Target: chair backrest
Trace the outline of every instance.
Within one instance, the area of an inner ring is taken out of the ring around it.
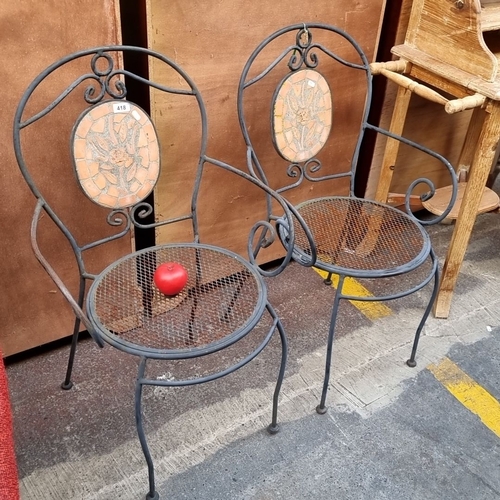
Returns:
[[[364,137],[369,130],[401,142],[431,156],[428,160],[442,162],[451,176],[450,183],[456,182],[452,166],[443,157],[423,146],[370,123],[369,118],[372,99],[372,75],[369,61],[359,44],[346,32],[334,26],[317,23],[288,25],[269,36],[254,50],[244,67],[238,87],[238,110],[241,129],[249,151],[247,162],[250,172],[296,203],[307,199],[330,195],[343,195],[354,196],[355,178]],[[408,190],[407,199],[418,184],[424,183],[427,190],[434,192],[434,185],[426,179],[416,178]]]
[[[95,278],[102,268],[130,250],[131,242],[124,237],[136,230],[154,230],[161,226],[178,224],[191,226],[190,241],[199,242],[198,199],[202,174],[206,164],[212,164],[231,172],[264,189],[268,196],[274,196],[270,189],[247,174],[206,155],[208,133],[205,106],[195,83],[175,62],[159,53],[144,48],[127,46],[108,46],[85,50],[66,56],[50,66],[36,77],[21,98],[14,118],[14,149],[21,172],[37,200],[32,222],[31,239],[36,256],[72,306],[77,316],[91,332],[91,326],[81,308],[87,280]],[[160,136],[163,140],[163,149],[175,147],[175,141],[189,140],[193,157],[186,159],[185,171],[189,176],[182,180],[183,200],[174,206],[177,213],[152,215],[155,209],[151,196],[159,178],[161,166]],[[42,235],[45,213],[62,233],[75,256],[80,276],[78,293],[69,291],[57,267],[59,245]],[[127,99],[129,87],[134,87],[136,95],[154,97],[158,114],[167,114],[170,108],[183,106],[184,118],[173,130],[153,121],[144,109]],[[155,64],[155,74],[162,74],[161,83],[123,68],[123,60],[128,54]],[[255,262],[259,249],[270,243],[270,224],[265,221],[256,223],[251,232],[250,259]],[[105,244],[112,245],[109,255],[103,249],[100,254],[109,260],[103,264],[95,255]],[[90,268],[98,261],[98,271]],[[283,211],[289,212],[283,202]]]
[[[142,222],[153,207],[145,201],[154,189],[160,173],[160,147],[155,126],[145,111],[127,99],[127,88],[129,83],[141,84],[143,94],[157,92],[196,103],[200,120],[200,146],[196,156],[199,166],[206,150],[207,134],[207,119],[204,105],[199,92],[194,83],[176,63],[156,52],[139,47],[109,46],[80,51],[63,58],[44,70],[26,90],[17,108],[14,123],[14,148],[21,172],[39,203],[71,241],[68,224],[59,217],[49,197],[65,189],[64,198],[76,196],[76,191],[69,181],[76,177],[81,192],[95,204],[104,209],[109,223],[120,228],[110,239],[122,238],[133,227],[150,227]],[[152,59],[165,66],[165,81],[160,83],[123,69],[123,57],[128,53]],[[192,221],[194,239],[198,233],[194,209],[181,216]],[[81,206],[78,217],[86,214],[91,204]],[[37,156],[29,156],[32,143],[36,143]],[[79,202],[86,203],[85,197],[80,197]],[[96,245],[99,241],[86,244],[91,246]],[[163,224],[176,221],[166,220]]]

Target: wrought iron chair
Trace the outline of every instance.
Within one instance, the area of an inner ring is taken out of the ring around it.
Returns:
[[[208,382],[229,374],[250,362],[265,348],[277,330],[281,341],[281,361],[274,393],[270,433],[277,432],[277,404],[286,364],[287,340],[280,321],[268,301],[263,276],[273,276],[280,272],[291,258],[291,252],[279,268],[267,271],[257,266],[256,259],[261,247],[271,244],[270,231],[277,230],[266,221],[254,223],[248,239],[249,261],[226,249],[200,243],[198,203],[202,175],[208,166],[230,172],[243,181],[262,189],[264,205],[269,195],[291,216],[284,201],[258,180],[231,166],[207,156],[207,117],[202,97],[190,77],[173,61],[154,51],[130,46],[111,46],[85,50],[65,57],[44,70],[28,87],[17,108],[14,123],[14,146],[20,169],[37,201],[31,228],[32,246],[37,258],[70,304],[76,317],[67,372],[62,388],[69,389],[78,336],[82,325],[101,348],[106,343],[124,352],[138,357],[138,373],[135,392],[135,413],[137,432],[150,475],[147,499],[157,499],[153,463],[143,426],[142,395],[144,386],[180,387]],[[191,122],[187,123],[185,140],[193,141],[193,149],[199,147],[193,167],[192,198],[186,213],[163,219],[148,221],[154,209],[149,196],[158,180],[161,158],[155,125],[144,110],[126,98],[129,84],[140,85],[143,93],[183,100],[199,119],[200,137],[195,141]],[[93,250],[106,244],[112,244],[138,230],[154,230],[161,226],[187,223],[192,233],[190,242],[164,244],[128,253],[97,272],[91,271]],[[240,357],[226,366],[214,359],[210,371],[166,379],[145,376],[148,360],[168,362],[206,358],[234,345],[240,346],[243,338],[253,338],[241,348]],[[78,293],[73,294],[57,271],[57,247],[41,252],[48,242],[44,234],[47,215],[64,236],[74,254],[79,272]],[[177,294],[171,288],[161,293],[155,284],[155,273],[161,263],[178,262],[187,272],[187,284]],[[156,82],[121,68],[120,62],[126,54],[135,54],[164,67],[165,81]],[[81,242],[82,234],[74,234],[75,219],[85,220],[86,215],[100,217],[109,234]],[[64,190],[65,198],[49,201],[57,190]],[[34,140],[39,155],[33,156],[30,146]],[[61,158],[61,149],[68,145],[69,156]],[[68,212],[67,200],[74,197]],[[79,187],[72,191],[71,180]],[[260,335],[250,337],[258,329]]]
[[[438,264],[428,235],[423,226],[444,220],[455,201],[457,185],[454,169],[446,159],[423,146],[369,123],[368,119],[372,96],[372,76],[368,60],[362,49],[350,35],[335,26],[312,23],[291,25],[273,33],[258,45],[245,64],[238,87],[238,110],[241,129],[247,146],[248,171],[294,203],[302,228],[296,226],[295,244],[289,241],[287,231],[281,230],[282,241],[288,248],[293,247],[293,257],[299,264],[316,267],[324,273],[325,283],[331,284],[333,274],[338,276],[327,341],[326,364],[322,393],[316,412],[322,414],[327,411],[326,400],[330,374],[334,333],[341,300],[379,301],[400,298],[416,292],[434,279],[434,288],[415,335],[408,366],[413,367],[420,335],[435,298],[438,280]],[[416,187],[426,189],[421,199],[432,197],[435,187],[429,179],[418,178],[409,186],[405,199],[406,213],[390,206],[358,197],[354,194],[356,170],[366,132],[381,134],[376,137],[392,142],[397,141],[429,156],[429,160],[439,162],[450,175],[453,192],[449,205],[442,215],[434,219],[420,220],[413,214],[410,205]],[[367,297],[353,296],[343,290],[346,278],[366,279],[395,277],[412,272],[411,286],[399,279],[398,288],[391,293]]]

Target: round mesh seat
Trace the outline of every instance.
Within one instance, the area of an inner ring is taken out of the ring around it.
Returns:
[[[406,214],[394,208],[367,200],[344,197],[330,197],[311,200],[298,205],[297,209],[310,229],[317,247],[318,260],[316,266],[328,271],[345,273],[352,276],[388,276],[411,270],[421,264],[430,253],[430,240],[423,228]],[[295,244],[299,252],[309,256],[310,250],[308,240],[303,232],[297,231]]]
[[[262,278],[249,264],[236,254],[222,249],[204,245],[184,244],[180,245],[165,245],[134,253],[112,264],[94,282],[89,292],[87,304],[90,318],[105,340],[114,346],[133,353],[154,358],[189,358],[216,351],[235,342],[253,328],[263,314],[267,298]],[[175,296],[165,296],[154,286],[153,277],[156,267],[165,262],[178,262],[187,270],[189,278],[183,290]]]

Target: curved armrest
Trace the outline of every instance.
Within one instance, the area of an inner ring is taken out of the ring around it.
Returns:
[[[315,242],[312,234],[307,224],[295,207],[287,202],[294,219],[300,224],[298,230],[302,232],[308,242],[309,250],[307,253],[303,251],[299,252],[294,244],[293,240],[290,240],[288,228],[287,219],[282,217],[279,229],[279,233],[282,244],[287,249],[290,247],[293,251],[293,259],[305,267],[311,267],[315,265],[317,258],[317,251]]]
[[[208,157],[204,157],[204,161],[224,169],[242,178],[258,187],[266,194],[268,203],[268,219],[256,222],[251,229],[249,234],[247,248],[249,260],[258,270],[263,276],[272,277],[281,273],[292,260],[295,238],[295,230],[294,219],[298,220],[312,245],[314,261],[312,260],[310,265],[313,265],[316,259],[315,247],[310,232],[302,218],[291,204],[259,179],[248,174],[224,162]],[[278,267],[270,271],[264,269],[256,263],[258,254],[261,250],[270,247],[277,239],[280,241],[286,251],[285,258]],[[276,201],[281,207],[283,211],[283,215],[279,217],[271,215],[270,207],[272,200]],[[286,233],[286,240],[281,236]]]
[[[316,262],[317,258],[317,251],[314,238],[307,224],[293,204],[276,192],[274,192],[275,196],[279,196],[288,207],[293,217],[286,218],[282,216],[277,218],[272,216],[272,206],[268,200],[268,215],[269,219],[276,219],[280,238],[283,245],[287,251],[291,249],[294,260],[298,261],[302,265],[309,267],[313,266]],[[293,224],[294,218],[298,224],[298,228],[303,234],[307,240],[310,250],[309,255],[302,253],[298,253],[295,248],[295,239],[290,240],[290,235],[288,229],[288,219]],[[252,177],[261,180],[268,187],[268,183],[264,171],[259,162],[252,148],[248,145],[247,150],[247,167]]]
[[[365,127],[414,148],[440,161],[447,170],[450,175],[450,184],[452,188],[451,198],[443,213],[440,215],[427,220],[418,219],[413,213],[410,206],[410,197],[416,186],[420,184],[425,184],[430,190],[420,196],[421,201],[426,201],[434,196],[436,189],[432,181],[423,177],[416,178],[409,186],[405,195],[405,209],[408,215],[423,225],[432,225],[443,221],[448,215],[456,202],[458,190],[458,182],[455,170],[449,161],[441,155],[413,141],[384,129],[367,123]]]
[[[68,302],[72,308],[74,313],[86,328],[88,332],[96,343],[102,348],[104,344],[98,333],[97,333],[87,316],[67,288],[59,276],[43,255],[38,245],[36,237],[38,224],[42,210],[44,209],[44,203],[42,200],[38,200],[33,217],[31,227],[31,244],[36,257],[45,270]]]

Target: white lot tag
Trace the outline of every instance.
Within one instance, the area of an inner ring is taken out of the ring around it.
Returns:
[[[113,111],[114,113],[118,113],[129,112],[130,110],[130,105],[129,103],[121,102],[122,103],[117,103],[113,104]]]

